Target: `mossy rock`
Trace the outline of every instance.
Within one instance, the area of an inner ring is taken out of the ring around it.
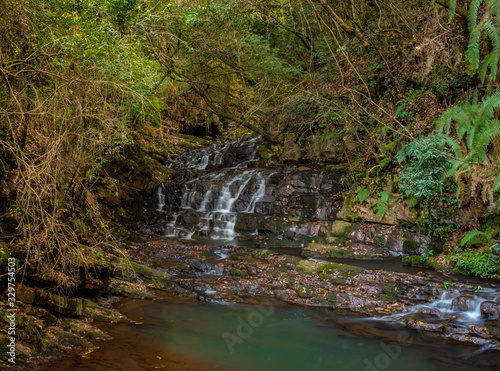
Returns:
[[[251,251],[251,255],[254,257],[259,258],[263,258],[263,259],[273,254],[273,252],[267,249],[261,249],[263,250],[255,249]]]
[[[298,263],[296,267],[299,272],[307,274],[315,272],[318,273],[327,273],[339,272],[341,276],[346,277],[351,277],[358,273],[363,272],[364,268],[359,267],[345,264],[339,264],[325,261],[317,262],[310,261],[306,260],[303,260]]]
[[[331,228],[331,235],[334,237],[343,237],[347,235],[355,226],[355,224],[345,221],[341,220],[337,220],[332,223]]]
[[[16,289],[16,297],[23,302],[26,303],[30,304],[34,302],[36,298],[36,289],[22,284],[17,284]]]
[[[335,305],[337,301],[337,294],[333,292],[331,292],[327,294],[326,299],[327,303],[331,305]]]
[[[57,341],[64,346],[79,347],[91,348],[92,344],[87,341],[80,336],[74,334],[73,332],[65,331],[59,328],[51,328],[52,331],[56,337]]]
[[[299,241],[297,241],[286,239],[271,239],[267,240],[267,247],[299,247],[303,244]]]
[[[383,294],[380,294],[379,297],[379,299],[387,302],[391,302],[391,303],[396,301],[398,299],[395,296]]]
[[[442,270],[446,270],[446,267],[440,264],[432,258],[425,260],[422,256],[418,255],[409,255],[411,256],[406,256],[402,258],[402,260],[403,264],[408,265],[419,267],[433,268],[434,269],[439,271]],[[468,272],[457,271],[456,272],[454,268],[454,272],[460,274],[468,274]]]
[[[384,294],[391,296],[396,296],[402,293],[403,290],[406,285],[402,282],[396,281],[398,282],[392,281],[388,282],[387,282],[382,285],[382,290]]]
[[[94,319],[99,321],[110,322],[115,322],[123,317],[119,312],[104,307],[92,301],[87,299],[83,299],[84,301],[84,308],[82,316]]]
[[[422,267],[426,267],[424,259],[419,255],[411,255],[409,256],[404,256],[402,259],[402,263],[406,265],[417,266]]]
[[[318,197],[314,195],[306,195],[302,197],[301,198],[301,217],[310,218],[310,217],[314,217],[316,214],[318,202]]]
[[[105,332],[99,329],[81,321],[75,320],[69,320],[67,324],[73,333],[77,334],[86,338],[95,339],[102,339],[107,340],[111,339],[111,336]]]
[[[341,266],[341,264],[334,263],[328,262],[318,262],[316,266],[316,272],[319,273],[324,273],[329,274],[334,272],[337,271],[339,266]]]
[[[285,258],[284,263],[290,264],[297,265],[302,259],[296,256],[287,255]]]
[[[330,257],[338,257],[353,256],[352,252],[346,249],[335,247],[329,244],[313,243],[308,243],[303,250],[302,255],[306,256],[310,256],[323,257],[321,256]]]
[[[313,294],[311,286],[301,286],[297,292],[297,295],[302,298],[310,298],[314,295]]]
[[[296,269],[300,272],[306,274],[312,273],[316,271],[317,263],[312,261],[306,260],[302,260],[296,265]]]
[[[246,271],[236,268],[232,268],[231,270],[231,274],[238,277],[244,277],[248,276],[248,273]]]
[[[420,246],[420,244],[413,240],[409,239],[405,239],[403,243],[403,250],[405,254],[416,254]]]

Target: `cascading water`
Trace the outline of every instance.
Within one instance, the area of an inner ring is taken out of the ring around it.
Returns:
[[[469,324],[473,323],[477,324],[482,322],[484,318],[481,309],[481,304],[487,302],[498,302],[500,299],[500,293],[493,289],[485,288],[475,292],[464,290],[455,289],[445,290],[441,293],[440,297],[430,302],[409,307],[406,312],[390,315],[382,318],[390,320],[403,320],[408,317],[414,317],[420,315],[431,315],[441,319],[452,320],[461,323]]]
[[[196,170],[200,172],[199,176],[184,183],[182,194],[177,210],[173,210],[172,217],[164,226],[165,236],[172,237],[190,238],[194,235],[207,236],[213,239],[233,239],[237,236],[235,229],[238,212],[249,213],[254,213],[257,205],[266,196],[266,182],[273,173],[267,169],[247,168],[254,162],[258,160],[257,149],[261,142],[260,137],[242,141],[233,141],[220,146],[213,145],[209,148],[184,153],[170,164],[171,168],[181,170]],[[157,193],[158,200],[157,211],[165,210],[166,201],[163,188],[159,187]],[[216,170],[211,172],[206,171],[209,164]],[[183,225],[190,225],[185,229]]]
[[[160,186],[159,185],[157,193],[158,199],[158,204],[157,211],[162,212],[165,206],[165,196],[163,193],[162,187]]]

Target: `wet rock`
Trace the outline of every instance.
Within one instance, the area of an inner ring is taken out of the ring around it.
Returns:
[[[480,304],[480,306],[481,316],[486,319],[498,319],[500,316],[500,302],[485,301]]]
[[[473,336],[458,334],[453,334],[449,336],[451,339],[464,343],[468,343],[478,345],[485,345],[491,342],[489,341],[491,340]]]
[[[412,318],[405,320],[406,325],[410,328],[421,331],[438,332],[442,333],[444,330],[445,326],[443,323],[439,323],[425,322],[423,320]]]
[[[475,299],[474,297],[466,296],[461,296],[454,298],[451,305],[451,309],[455,311],[461,311],[465,312],[470,310],[474,308],[475,303]]]
[[[34,302],[36,298],[36,289],[22,284],[17,283],[16,288],[16,294],[17,298],[25,303],[26,303],[30,304]]]
[[[31,347],[24,345],[18,342],[15,345],[16,353],[21,354],[26,356],[30,356],[34,351]]]
[[[335,237],[342,237],[344,236],[356,226],[356,224],[348,222],[341,220],[335,220],[331,225],[331,235]]]
[[[354,195],[346,197],[343,207],[338,213],[338,217],[349,222],[353,220],[358,221],[396,225],[404,223],[414,224],[418,223],[418,219],[410,209],[408,200],[402,200],[396,195],[390,195],[388,202],[388,209],[395,212],[386,212],[382,218],[377,214],[371,206],[375,202],[375,198],[369,197],[361,204],[355,203]]]
[[[404,253],[404,246],[412,245],[416,251],[422,244],[431,244],[431,239],[423,234],[417,233],[398,226],[389,227],[377,224],[366,224],[358,227],[347,234],[348,238],[355,242],[359,242],[364,244],[386,249],[385,256],[402,256]]]

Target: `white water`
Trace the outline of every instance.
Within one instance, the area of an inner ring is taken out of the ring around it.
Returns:
[[[485,301],[498,301],[500,298],[500,293],[492,289],[481,289],[479,292],[461,291],[457,289],[443,291],[440,297],[430,302],[423,304],[419,304],[408,308],[407,312],[382,317],[382,319],[396,319],[407,316],[408,314],[421,313],[425,313],[429,310],[443,318],[449,318],[459,322],[472,323],[482,323],[481,310],[481,303]]]
[[[162,186],[158,187],[158,194],[157,192],[158,200],[157,211],[162,212],[165,206],[165,196],[162,192]]]
[[[234,205],[241,199],[236,209],[243,213],[255,213],[256,205],[263,200],[266,194],[266,184],[272,173],[268,171],[256,169],[239,170],[246,167],[253,161],[258,160],[257,150],[261,137],[244,140],[246,152],[240,163],[229,169],[224,169],[209,173],[202,172],[200,176],[185,182],[178,212],[173,214],[173,220],[168,221],[165,235],[171,237],[182,237],[186,239],[192,239],[194,235],[208,236],[213,239],[231,240],[238,236],[235,230],[238,215]],[[220,145],[214,145],[210,148],[197,150],[180,155],[170,166],[177,169],[184,169],[205,170],[208,165],[221,166],[224,160],[231,157],[230,151],[243,142],[237,141],[233,141]],[[165,204],[164,189],[158,188],[158,211],[164,210]],[[187,216],[191,222],[197,220],[197,225],[189,231],[180,227]],[[242,209],[242,202],[247,202]],[[238,156],[242,156],[240,151]],[[225,183],[221,184],[226,179]]]

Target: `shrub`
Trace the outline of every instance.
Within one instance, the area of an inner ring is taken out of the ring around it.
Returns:
[[[461,273],[472,274],[484,278],[494,278],[500,274],[500,261],[498,257],[486,251],[479,251],[475,252],[469,251],[464,251],[452,256],[452,259],[456,262],[455,269]]]

